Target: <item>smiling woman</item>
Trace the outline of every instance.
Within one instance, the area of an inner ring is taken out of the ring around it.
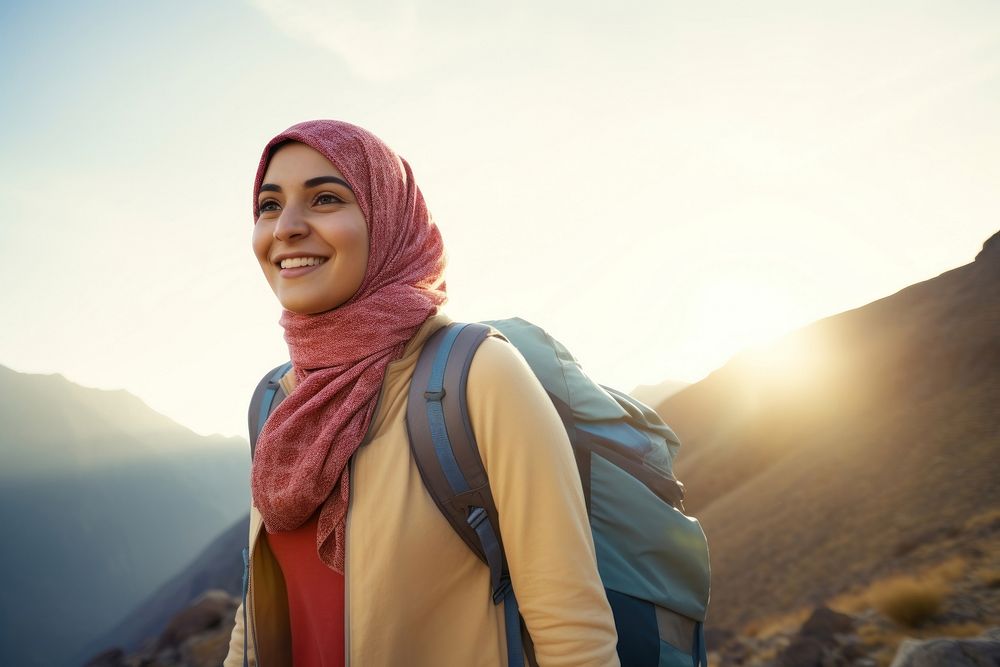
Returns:
[[[353,191],[337,168],[318,151],[303,143],[290,141],[276,148],[269,163],[257,202],[258,214],[252,237],[253,248],[271,288],[284,308],[302,314],[315,314],[335,308],[351,298],[360,286],[367,267],[369,238],[367,224]]]
[[[261,269],[282,307],[280,322],[293,364],[279,382],[287,395],[263,421],[251,465],[251,508],[244,597],[238,609],[225,666],[252,665],[310,667],[348,665],[521,665],[535,656],[539,665],[618,666],[614,618],[597,567],[595,549],[575,458],[562,419],[522,355],[493,329],[466,368],[470,428],[489,476],[506,562],[523,623],[512,595],[491,598],[491,572],[450,526],[426,488],[410,452],[405,412],[410,381],[424,343],[453,320],[440,310],[446,299],[444,245],[408,163],[367,130],[338,120],[300,122],[274,137],[265,145],[254,182],[252,247]],[[523,626],[532,641],[526,653],[515,639]]]

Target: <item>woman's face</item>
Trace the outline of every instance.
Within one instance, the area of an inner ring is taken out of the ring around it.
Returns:
[[[301,314],[315,314],[336,308],[351,298],[361,285],[367,268],[369,236],[366,221],[357,201],[344,176],[319,152],[301,142],[290,142],[279,147],[269,161],[258,196],[259,214],[254,227],[252,241],[254,252],[272,289],[285,309]],[[280,268],[284,259],[288,268]]]

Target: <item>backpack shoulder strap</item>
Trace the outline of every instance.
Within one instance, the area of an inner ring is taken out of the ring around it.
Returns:
[[[253,457],[256,444],[259,434],[268,416],[286,396],[284,391],[280,384],[280,380],[292,366],[292,362],[288,361],[270,370],[259,382],[252,396],[248,412],[248,428],[250,444],[251,460]]]
[[[426,341],[418,359],[409,390],[406,419],[410,448],[424,484],[432,498],[458,535],[490,569],[493,604],[504,603],[508,656],[508,667],[523,667],[523,646],[527,645],[529,664],[534,665],[533,650],[519,614],[519,609],[510,580],[499,529],[498,514],[468,415],[466,393],[469,368],[478,346],[490,335],[503,336],[487,325],[476,323],[465,324],[455,322],[439,329]]]
[[[411,451],[425,486],[443,514],[474,553],[486,563],[488,559],[475,528],[469,523],[469,515],[478,507],[488,516],[496,513],[485,472],[468,418],[465,402],[465,394],[469,368],[476,349],[491,331],[487,325],[455,323],[439,328],[425,343],[418,359],[409,390],[406,419]]]

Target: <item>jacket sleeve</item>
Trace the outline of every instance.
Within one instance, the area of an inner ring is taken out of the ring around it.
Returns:
[[[500,530],[508,561],[512,583],[540,667],[606,667],[619,665],[614,619],[597,568],[595,549],[576,463],[562,421],[537,378],[517,349],[502,339],[490,336],[480,346],[471,363],[467,388],[469,416],[482,456],[499,516]]]

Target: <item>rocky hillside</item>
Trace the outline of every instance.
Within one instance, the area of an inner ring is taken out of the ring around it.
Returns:
[[[167,640],[159,638],[166,628],[170,628],[177,613],[187,608],[205,606],[199,601],[208,590],[234,598],[241,596],[243,567],[241,551],[248,543],[249,514],[245,514],[221,534],[182,570],[128,613],[118,625],[89,643],[79,654],[77,664],[96,654],[121,655],[142,650],[160,652],[166,645],[178,648],[177,643],[169,641],[175,634],[168,634]],[[205,627],[196,627],[184,636],[214,631],[216,625],[210,624]],[[231,628],[232,615],[219,621],[222,625]],[[227,609],[214,603],[206,603],[212,609]],[[106,652],[107,647],[116,647],[118,651]]]
[[[165,625],[161,634],[150,639],[138,650],[129,654],[119,647],[108,649],[96,655],[85,663],[85,667],[219,667],[227,655],[235,614],[240,600],[224,591],[212,589],[204,592],[188,606],[173,615]]]
[[[1000,552],[1000,510],[987,510],[932,538],[916,541],[906,546],[875,578],[860,582],[843,593],[822,600],[817,599],[785,613],[756,617],[735,632],[714,627],[708,636],[711,666],[782,667],[901,667],[975,667],[1000,664],[1000,574],[995,555]]]
[[[1000,301],[1000,233],[990,238],[973,262],[856,309],[829,317],[788,335],[769,350],[743,353],[702,381],[669,398],[657,408],[684,443],[676,471],[689,489],[687,509],[700,519],[709,538],[713,570],[710,625],[735,632],[752,620],[808,609],[856,587],[868,585],[912,564],[907,561],[922,549],[953,537],[970,518],[1000,506]],[[995,610],[983,610],[982,622],[1000,623]]]

